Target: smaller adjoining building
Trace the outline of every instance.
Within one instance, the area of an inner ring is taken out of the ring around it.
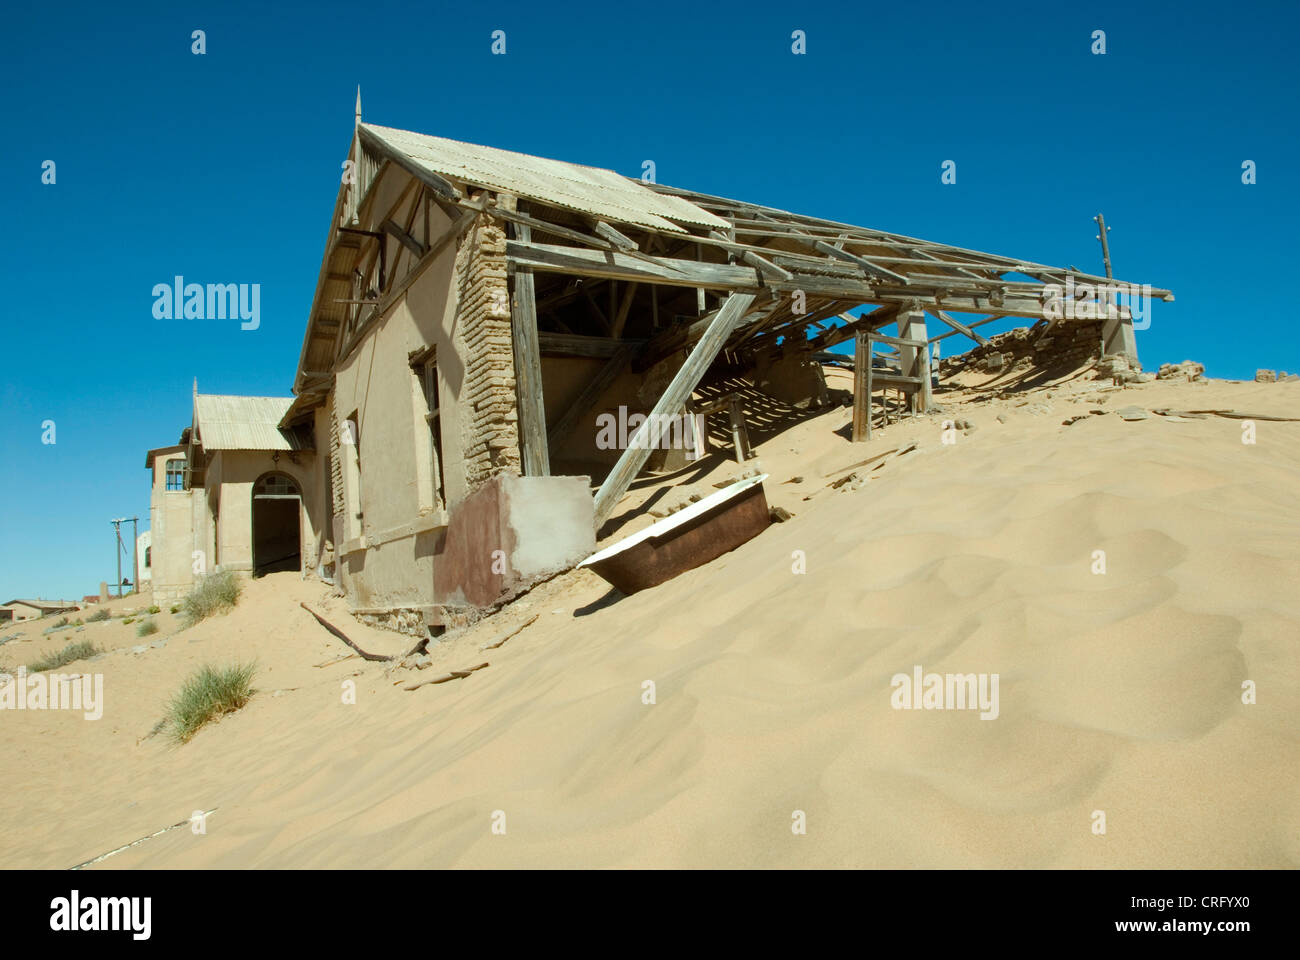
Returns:
[[[142,589],[146,584],[150,584],[152,579],[152,571],[151,567],[152,559],[152,532],[146,529],[136,537],[136,548],[139,565],[137,589]]]
[[[255,574],[285,570],[309,570],[315,568],[320,550],[320,505],[324,498],[314,466],[314,442],[310,429],[282,429],[277,425],[293,402],[293,398],[200,395],[195,385],[192,420],[175,445],[149,450],[145,465],[151,472],[150,528],[141,578],[150,577],[155,600],[168,601],[185,595],[200,575],[222,569]]]

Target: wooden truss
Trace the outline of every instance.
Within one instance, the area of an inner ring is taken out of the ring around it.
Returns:
[[[893,342],[913,356],[926,357],[925,312],[949,329],[928,342],[959,333],[986,344],[974,328],[1002,317],[1049,318],[1066,283],[1117,286],[1118,280],[655,184],[645,188],[686,200],[728,224],[724,230],[671,222],[665,229],[611,223],[583,210],[440,177],[359,125],[353,151],[360,182],[340,192],[295,386],[300,399],[323,396],[332,370],[423,269],[482,215],[507,227],[520,438],[526,475],[549,473],[549,449],[556,447],[622,371],[672,363],[677,369],[654,407],[655,414],[680,414],[714,364],[740,364],[791,348],[816,352],[855,337],[867,362],[859,376],[870,376],[870,342]],[[539,362],[542,355],[595,356],[606,361],[576,400],[547,428]],[[627,449],[595,496],[597,527],[608,517],[648,458],[649,445]],[[410,178],[390,211],[371,211],[374,184],[396,167]],[[353,228],[360,212],[382,227],[372,233]],[[888,324],[899,323],[900,336],[891,340],[874,334]],[[1126,309],[1109,304],[1108,319],[1128,320]],[[968,323],[954,319],[951,312],[986,316]],[[1149,289],[1150,296],[1172,301],[1170,290]],[[854,434],[870,429],[858,410]],[[921,403],[928,404],[929,380],[925,374]],[[858,316],[847,312],[865,305],[875,308]],[[429,230],[436,216],[440,236]]]

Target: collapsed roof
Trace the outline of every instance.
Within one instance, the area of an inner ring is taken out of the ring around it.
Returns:
[[[1044,305],[1068,283],[1130,286],[1114,279],[638,180],[607,170],[359,122],[352,148],[358,183],[340,189],[293,387],[303,407],[322,396],[337,356],[367,317],[388,307],[382,297],[358,297],[354,287],[377,236],[347,228],[381,174],[392,165],[406,171],[453,222],[447,237],[425,247],[389,220],[382,229],[423,256],[433,256],[479,213],[514,225],[508,254],[512,264],[539,275],[539,327],[543,351],[607,355],[611,348],[568,338],[540,307],[582,297],[563,278],[591,281],[610,280],[632,284],[627,300],[604,318],[606,339],[633,341],[647,362],[700,338],[713,316],[706,310],[675,310],[673,291],[685,302],[748,292],[757,298],[732,330],[723,349],[756,351],[816,328],[810,346],[819,350],[852,337],[858,323],[879,330],[903,308],[924,309],[955,331],[983,340],[948,312],[988,315],[979,324],[1004,317],[1051,318]],[[650,344],[634,336],[627,317],[634,298],[652,298],[656,324]],[[845,315],[864,303],[878,306],[869,318]],[[1171,291],[1150,288],[1147,295],[1172,301]],[[540,279],[549,274],[562,279],[548,291]]]

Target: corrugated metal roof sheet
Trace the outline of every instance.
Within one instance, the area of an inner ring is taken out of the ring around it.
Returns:
[[[42,610],[65,610],[78,608],[78,603],[74,601],[53,601],[47,600],[13,599],[4,604],[0,604],[0,607],[8,607],[19,604]]]
[[[206,450],[294,450],[302,448],[295,437],[280,430],[278,425],[295,398],[212,395],[199,394],[194,399],[195,419],[202,445]]]
[[[363,127],[424,168],[439,175],[541,201],[617,222],[682,232],[681,223],[725,230],[730,223],[683,198],[656,192],[632,179],[605,169],[581,165],[365,123]]]

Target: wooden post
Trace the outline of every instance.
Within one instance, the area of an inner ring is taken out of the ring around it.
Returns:
[[[751,458],[751,452],[742,403],[739,398],[733,397],[728,404],[729,417],[734,449],[737,461],[742,463]]]
[[[917,305],[899,313],[897,322],[899,338],[921,342],[919,347],[899,345],[900,373],[906,376],[918,376],[922,381],[918,389],[912,391],[912,413],[926,414],[932,405],[927,334],[924,313]]]
[[[1092,219],[1098,224],[1099,233],[1097,237],[1100,241],[1102,250],[1105,274],[1108,279],[1113,278],[1107,235],[1109,228],[1105,225],[1104,216],[1100,213]]]
[[[871,424],[871,357],[870,336],[868,330],[858,330],[855,340],[854,380],[854,406],[852,426],[852,442],[862,442],[870,438]]]
[[[737,324],[755,300],[754,294],[731,294],[714,316],[708,327],[655,405],[651,413],[629,441],[628,446],[595,495],[595,525],[598,530],[607,519],[649,457],[653,443],[659,439],[654,433],[666,422],[667,416],[682,410],[694,389],[720,351]]]
[[[540,352],[537,326],[534,277],[531,268],[517,267],[514,279],[514,300],[511,317],[515,367],[518,424],[523,472],[525,476],[549,476],[549,456],[540,365]],[[523,224],[515,227],[519,241],[530,242],[530,226]]]

